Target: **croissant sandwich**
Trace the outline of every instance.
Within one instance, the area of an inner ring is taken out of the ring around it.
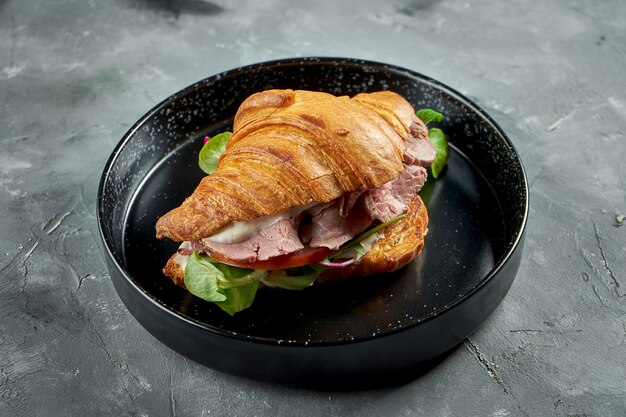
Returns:
[[[235,116],[232,134],[226,132],[208,140],[200,153],[200,166],[207,173],[191,196],[178,207],[163,215],[156,224],[156,236],[183,243],[165,265],[164,274],[200,298],[213,302],[231,315],[250,306],[259,286],[303,289],[314,283],[393,271],[407,264],[422,251],[428,224],[427,210],[418,193],[427,179],[427,167],[437,159],[440,164],[439,146],[429,136],[425,123],[441,120],[441,115],[431,110],[417,112],[401,95],[388,91],[337,97],[326,93],[295,90],[269,90],[251,95],[241,104]]]

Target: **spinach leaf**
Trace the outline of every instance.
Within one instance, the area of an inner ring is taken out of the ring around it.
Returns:
[[[307,266],[302,267],[283,270],[279,270],[273,271],[261,281],[266,285],[272,287],[277,287],[290,290],[302,290],[312,285],[321,272]]]
[[[366,250],[364,246],[360,243],[351,248],[354,250],[359,254],[362,256],[366,254]]]
[[[434,147],[436,151],[436,156],[431,166],[431,171],[434,178],[438,178],[439,175],[445,166],[449,156],[449,147],[446,136],[442,130],[437,128],[433,128],[428,131],[429,138]]]
[[[220,156],[224,151],[228,140],[232,134],[231,132],[223,132],[213,137],[205,143],[199,154],[199,166],[206,174],[211,174],[216,170]]]
[[[443,114],[428,108],[417,110],[416,114],[419,119],[425,124],[433,122],[441,122],[443,119]]]
[[[236,313],[248,308],[252,303],[255,297],[259,285],[259,281],[256,281],[245,285],[222,289],[227,299],[224,301],[214,303],[220,307],[220,308],[232,316]]]
[[[270,273],[266,271],[238,268],[221,263],[208,256],[202,256],[194,251],[186,264],[184,282],[186,287],[192,294],[209,302],[213,302],[230,315],[249,307],[253,301],[261,279]]]
[[[222,290],[218,287],[218,279],[223,278],[223,273],[209,260],[210,258],[200,256],[197,252],[193,252],[189,258],[185,268],[184,283],[189,292],[198,297],[211,302],[218,302],[226,300],[226,296]]]

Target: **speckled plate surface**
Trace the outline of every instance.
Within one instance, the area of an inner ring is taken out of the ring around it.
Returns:
[[[267,62],[224,72],[192,85],[162,102],[137,122],[116,147],[104,170],[98,196],[98,220],[106,259],[115,288],[130,312],[159,340],[189,358],[222,371],[259,379],[308,384],[361,380],[364,375],[386,381],[418,370],[425,364],[451,349],[480,326],[504,298],[518,269],[528,208],[527,180],[518,154],[504,133],[484,111],[457,92],[436,81],[409,70],[379,63],[339,58],[307,58]],[[202,176],[196,161],[204,135],[212,135],[229,128],[238,106],[249,94],[271,88],[309,89],[351,95],[366,91],[393,90],[407,98],[416,108],[431,107],[446,114],[441,127],[447,134],[453,149],[447,168],[438,180],[429,180],[421,194],[429,210],[430,224],[423,254],[408,266],[394,273],[313,287],[301,292],[267,289],[260,290],[251,308],[232,317],[171,283],[160,270],[178,244],[154,238],[154,225],[158,217],[177,205],[194,190]]]

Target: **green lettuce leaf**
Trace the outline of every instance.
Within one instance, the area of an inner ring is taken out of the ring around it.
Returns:
[[[239,268],[220,263],[208,256],[202,256],[194,251],[186,264],[184,282],[186,287],[192,294],[209,302],[213,302],[230,315],[249,307],[254,299],[261,279],[268,275],[267,271]]]
[[[312,285],[321,272],[307,266],[295,268],[273,271],[266,277],[261,281],[268,286],[273,287],[277,287],[289,290],[302,290]]]
[[[258,281],[252,283],[236,287],[222,289],[227,299],[224,301],[214,303],[220,307],[220,308],[232,316],[236,313],[248,308],[253,302],[259,285]]]
[[[365,247],[360,243],[356,245],[352,248],[352,249],[356,251],[357,253],[361,255],[365,255],[366,253]]]
[[[185,268],[184,283],[190,293],[207,301],[214,303],[231,316],[249,307],[254,299],[260,282],[271,287],[277,287],[292,290],[301,290],[311,286],[322,271],[306,266],[284,270],[275,271],[255,270],[235,267],[221,263],[211,257],[193,252],[189,259]]]
[[[223,132],[213,137],[205,143],[199,154],[199,166],[206,174],[211,174],[216,170],[220,156],[224,151],[228,140],[232,134],[231,132]]]
[[[434,147],[436,151],[436,156],[431,166],[431,171],[434,178],[438,178],[439,175],[445,166],[449,157],[449,147],[446,136],[442,130],[437,128],[433,128],[428,131],[429,138]]]
[[[443,114],[428,108],[417,110],[416,114],[419,119],[425,124],[433,122],[441,122],[443,119]]]
[[[203,257],[194,252],[189,258],[185,268],[184,283],[189,292],[198,297],[211,302],[220,302],[226,300],[226,296],[221,290],[218,285],[218,279],[223,277],[222,272],[207,257]]]

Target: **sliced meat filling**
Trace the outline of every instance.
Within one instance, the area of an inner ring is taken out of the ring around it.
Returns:
[[[372,189],[362,196],[367,211],[371,218],[381,222],[385,222],[405,212],[408,205],[415,195],[423,186],[427,178],[427,172],[425,168],[417,165],[408,165],[400,176],[378,188]]]
[[[299,218],[283,218],[261,230],[260,232],[241,242],[233,243],[223,243],[211,241],[209,237],[192,243],[194,250],[205,253],[217,252],[223,254],[233,260],[243,262],[251,262],[265,260],[275,257],[295,252],[305,247],[299,239],[298,232]]]
[[[428,132],[425,126],[421,121],[417,120],[411,126],[411,133],[405,142],[406,150],[403,156],[403,161],[405,166],[414,165],[419,165],[425,167],[429,166],[435,160],[436,152],[432,144],[428,138]]]
[[[362,201],[362,199],[358,199],[357,203],[351,207],[350,211],[342,216],[342,203],[338,200],[320,210],[313,210],[316,214],[311,217],[309,224],[304,225],[301,229],[301,237],[303,242],[307,243],[312,247],[325,247],[333,250],[337,249],[343,244],[354,238],[370,226],[373,220]]]
[[[365,188],[361,187],[360,188],[352,192],[345,193],[337,199],[337,203],[339,211],[339,216],[346,217],[350,211],[354,206],[358,200],[361,195],[367,191]]]

